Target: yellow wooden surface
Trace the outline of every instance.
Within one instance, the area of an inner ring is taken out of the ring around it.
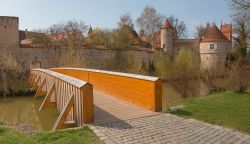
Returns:
[[[144,80],[140,79],[122,76],[102,73],[87,71],[82,70],[62,69],[58,68],[56,69],[52,69],[53,71],[61,73],[66,75],[71,76],[90,83],[94,86],[94,89],[105,93],[112,96],[117,97],[121,99],[129,102],[144,108],[153,111],[161,111],[162,107],[162,85],[161,80],[153,81]]]

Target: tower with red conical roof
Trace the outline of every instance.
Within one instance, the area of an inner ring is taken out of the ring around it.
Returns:
[[[218,28],[215,24],[212,24],[209,29],[209,30],[200,41],[200,59],[201,61],[200,66],[201,70],[215,70],[217,74],[218,73],[221,74],[224,72],[226,59],[227,51],[232,47],[232,43],[231,42]]]
[[[163,24],[160,31],[161,35],[161,47],[163,50],[164,51],[169,54],[169,55],[173,57],[174,55],[174,28],[170,22],[168,22],[170,21],[166,19],[163,23]]]

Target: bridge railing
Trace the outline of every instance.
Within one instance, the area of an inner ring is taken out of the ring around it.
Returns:
[[[93,121],[93,86],[90,84],[84,81],[68,76],[49,70],[43,69],[31,69],[30,76],[28,80],[33,89],[36,91],[35,98],[37,98],[41,96],[46,95],[46,96],[39,110],[50,107],[56,107],[60,114],[53,128],[54,129],[60,129],[72,126],[81,126],[85,123],[89,123]]]
[[[79,68],[54,68],[50,70],[60,73],[77,78],[78,79],[85,81],[93,85],[95,90],[105,93],[118,98],[134,104],[146,109],[153,111],[162,111],[162,83],[160,79],[156,77],[138,75],[125,73],[115,72],[100,70],[89,69]]]

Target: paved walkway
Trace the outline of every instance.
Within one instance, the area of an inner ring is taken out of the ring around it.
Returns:
[[[90,123],[90,127],[104,143],[113,144],[152,144],[164,144],[168,143],[173,144],[210,144],[218,143],[229,144],[233,143],[238,144],[250,144],[250,136],[234,131],[230,129],[201,122],[197,120],[191,119],[186,119],[178,117],[173,115],[160,113],[156,113],[145,110],[137,107],[133,105],[105,95],[97,92],[94,93],[95,101],[95,112],[96,116],[95,123],[91,124]]]

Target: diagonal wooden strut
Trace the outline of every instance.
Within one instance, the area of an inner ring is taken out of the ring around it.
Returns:
[[[42,81],[42,82],[37,91],[34,97],[35,98],[37,98],[46,94],[47,93],[45,93],[42,91],[44,86],[45,86],[46,80],[46,76]],[[46,90],[47,92],[47,89]]]
[[[72,108],[73,108],[74,104],[74,94],[71,94],[68,101],[67,102],[64,106],[60,114],[53,127],[53,131],[54,130],[62,129],[64,126],[65,120],[69,113]]]
[[[36,76],[37,78],[37,73],[33,74],[31,74],[32,76],[29,83],[31,87],[32,85],[33,87],[33,85],[35,82]]]
[[[32,87],[34,91],[35,90],[36,90],[38,86],[38,82],[40,81],[41,77],[41,75],[39,75],[39,76]]]
[[[56,107],[56,102],[53,102],[49,101],[49,100],[53,93],[55,93],[55,81],[51,86],[48,92],[47,93],[46,97],[45,98],[39,109],[39,111],[40,111],[47,107]]]

